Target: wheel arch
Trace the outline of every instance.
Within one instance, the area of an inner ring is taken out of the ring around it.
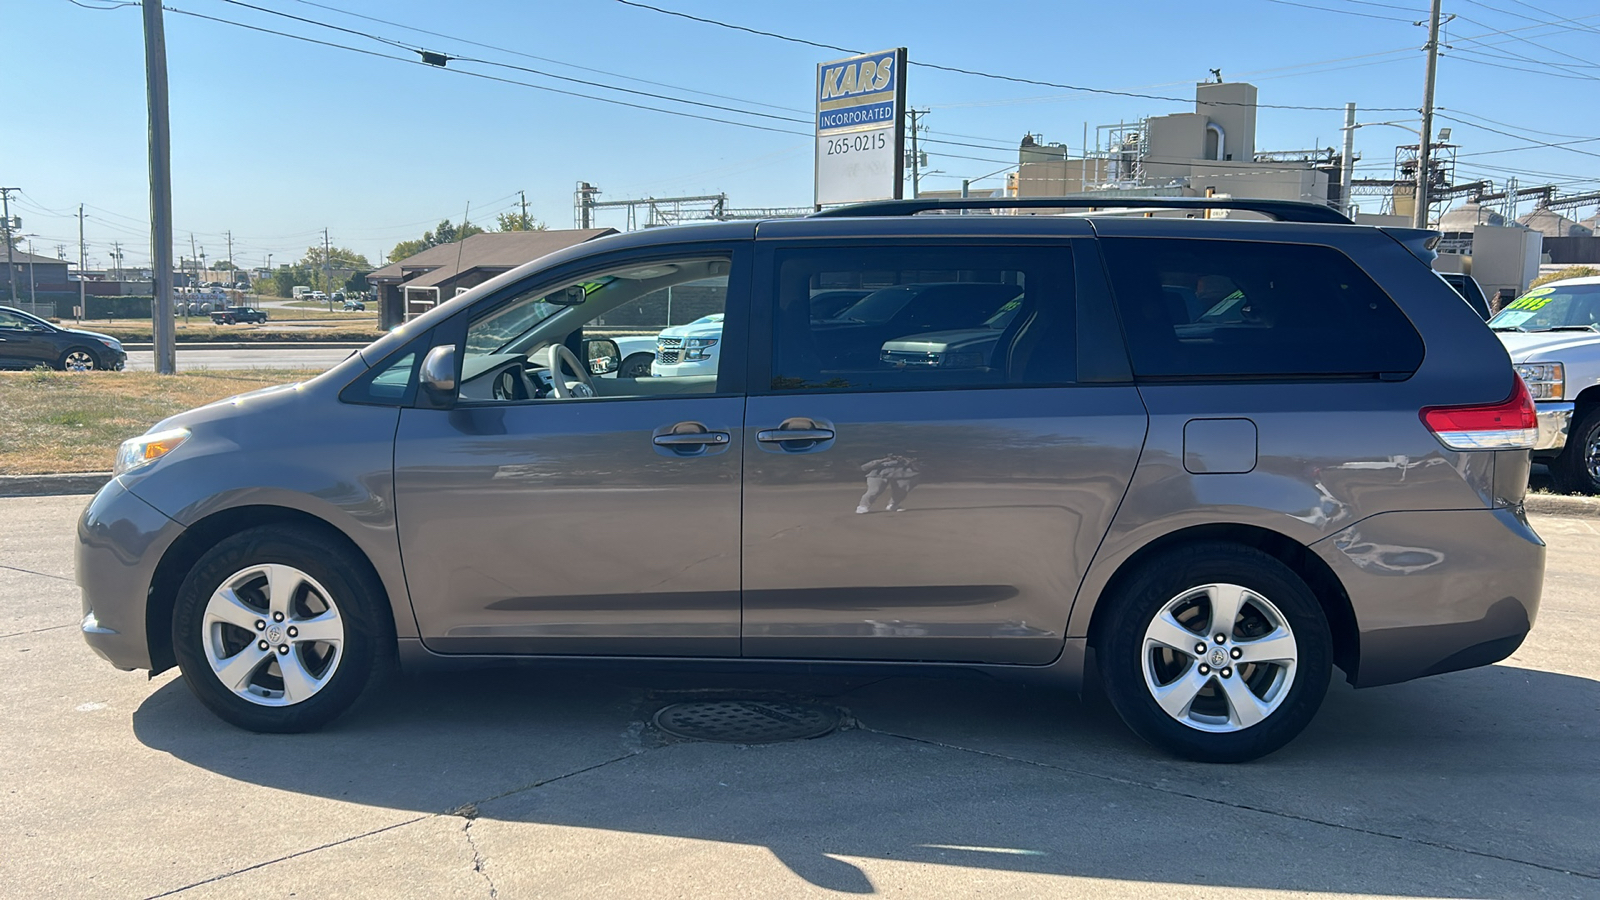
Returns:
[[[1141,547],[1119,565],[1095,600],[1089,621],[1087,637],[1091,648],[1099,643],[1112,603],[1102,601],[1115,596],[1139,568],[1167,552],[1199,542],[1224,542],[1250,547],[1266,553],[1283,563],[1306,583],[1318,600],[1328,621],[1334,647],[1334,661],[1352,683],[1356,678],[1360,655],[1360,637],[1352,603],[1342,583],[1324,561],[1307,547],[1294,539],[1264,527],[1239,523],[1217,523],[1186,527],[1160,536]]]
[[[394,618],[393,601],[377,568],[357,543],[333,524],[310,513],[288,507],[268,505],[247,505],[216,511],[191,524],[164,553],[152,576],[145,613],[145,624],[152,676],[177,665],[171,641],[171,626],[177,595],[186,576],[205,553],[227,538],[247,529],[264,525],[290,525],[320,532],[331,542],[349,551],[365,568],[373,583],[382,594],[383,605]]]

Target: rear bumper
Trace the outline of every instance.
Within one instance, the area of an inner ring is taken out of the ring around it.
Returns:
[[[1358,664],[1349,681],[1361,688],[1491,664],[1516,651],[1534,623],[1542,590],[1546,546],[1517,509],[1397,512],[1376,515],[1311,546],[1344,585],[1354,611],[1359,641]]]
[[[113,479],[95,496],[79,519],[76,555],[76,579],[82,591],[83,619],[80,627],[85,640],[96,653],[120,669],[151,668],[146,611],[149,590],[158,562],[184,528],[124,488],[119,479]]]
[[[1535,453],[1546,452],[1555,453],[1562,450],[1566,442],[1575,407],[1573,402],[1537,402],[1536,407],[1537,411],[1538,433],[1534,449]]]

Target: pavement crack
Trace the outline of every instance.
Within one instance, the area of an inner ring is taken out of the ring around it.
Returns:
[[[1493,860],[1526,866],[1553,873],[1600,881],[1600,874],[1575,870],[1452,844],[1340,823],[1298,814],[1215,798],[1141,781],[984,750],[869,727],[857,721],[857,727],[861,730],[887,737],[1052,770],[1118,785],[1145,789],[1176,797],[1243,811],[1375,837]]]
[[[4,569],[67,582],[71,583],[75,580],[70,577],[61,576],[37,571],[15,566],[0,564],[0,569]]]
[[[426,820],[450,816],[458,816],[468,819],[467,826],[479,815],[478,809],[481,804],[508,797],[597,770],[647,752],[641,749],[568,772],[507,790],[478,801],[466,803],[445,812],[423,814],[392,824],[242,867],[149,896],[145,900],[158,900],[176,895],[194,888],[214,883],[248,872],[377,835]],[[497,889],[481,866],[483,860],[469,831],[466,836],[474,851],[474,867],[489,883],[491,897],[498,897]]]
[[[50,626],[34,629],[4,634],[0,634],[0,639],[36,634],[73,627],[79,623],[69,623],[60,625]]]
[[[464,824],[463,833],[473,854],[473,868],[486,882],[491,900],[499,897],[498,890],[491,875],[484,868],[486,861],[471,831],[476,815],[475,809],[472,814]]]
[[[194,888],[221,881],[234,876],[314,853],[323,850],[360,840],[403,827],[434,817],[435,813],[418,816],[399,822],[280,856],[223,873],[160,893],[148,896],[145,900],[156,900],[178,894]]]

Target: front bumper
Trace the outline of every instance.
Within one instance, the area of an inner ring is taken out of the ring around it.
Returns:
[[[1375,515],[1310,546],[1333,570],[1350,599],[1358,634],[1359,658],[1348,679],[1357,687],[1396,683],[1420,677],[1492,664],[1514,653],[1531,628],[1537,612],[1543,584],[1545,546],[1518,508],[1392,512]]]
[[[147,600],[157,564],[184,528],[127,490],[118,479],[113,479],[95,496],[79,519],[76,555],[76,579],[82,591],[83,617],[80,630],[92,650],[120,669],[151,668],[146,615]]]
[[[1541,401],[1536,403],[1538,431],[1534,452],[1550,451],[1559,452],[1565,445],[1575,406],[1573,402],[1553,402]]]

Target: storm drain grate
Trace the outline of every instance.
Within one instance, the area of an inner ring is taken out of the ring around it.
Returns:
[[[680,738],[702,741],[748,744],[770,743],[819,737],[834,731],[842,721],[838,709],[772,701],[733,700],[678,703],[665,707],[655,714],[654,723],[661,730]]]

